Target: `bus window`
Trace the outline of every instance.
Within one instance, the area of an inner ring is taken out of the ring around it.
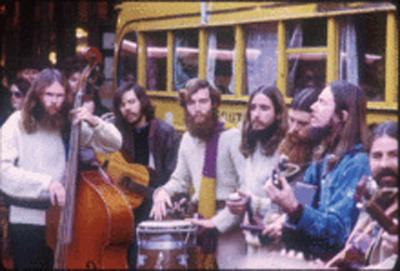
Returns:
[[[123,81],[136,81],[137,71],[137,40],[135,32],[130,32],[125,35],[122,39],[119,50],[118,73],[117,77],[118,79],[117,83],[119,87]]]
[[[307,87],[313,87],[319,89],[323,88],[325,83],[326,73],[325,75],[326,67],[326,53],[300,53],[296,54],[288,54],[288,66],[287,83],[288,96],[292,97],[303,89]]]
[[[288,21],[286,24],[286,48],[307,47],[313,47],[326,46],[327,38],[327,25],[326,18],[317,18],[313,19],[299,20]]]
[[[207,73],[207,79],[209,82],[213,82],[216,87],[220,90],[222,94],[233,94],[233,81],[233,71],[234,71],[233,67],[235,53],[234,52],[234,32],[232,27],[222,27],[220,28],[211,29],[208,33]]]
[[[146,86],[147,90],[166,90],[166,79],[167,47],[167,43],[166,32],[153,32],[146,34],[146,44],[147,48],[146,61],[146,75],[147,81]]]
[[[322,88],[325,83],[326,77],[326,69],[327,55],[326,51],[327,37],[327,23],[326,18],[312,18],[314,19],[296,20],[286,22],[286,42],[288,66],[287,75],[287,86],[286,95],[292,97],[304,88],[309,87]]]
[[[276,85],[277,65],[276,61],[277,57],[277,27],[276,23],[264,23],[262,24],[252,24],[245,27],[246,38],[245,36],[246,48],[245,58],[246,64],[246,71],[247,79],[245,80],[247,84],[245,88],[246,92],[245,93],[249,95],[260,86],[264,85],[267,86]]]
[[[199,51],[198,44],[198,30],[180,30],[174,32],[174,86],[176,91],[184,87],[187,80],[198,76],[198,55]]]
[[[377,13],[372,16],[367,14],[341,18],[339,22],[340,36],[340,49],[339,78],[340,78],[361,86],[364,90],[369,101],[382,101],[386,98],[384,97],[385,83],[385,63],[386,17],[384,13]]]

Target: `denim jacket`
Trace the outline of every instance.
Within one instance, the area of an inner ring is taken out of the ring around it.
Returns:
[[[328,157],[326,155],[320,164],[315,162],[306,170],[303,182],[319,186],[319,193],[315,196],[318,197],[312,206],[306,205],[300,218],[296,223],[289,223],[293,230],[301,236],[301,250],[315,257],[325,259],[337,253],[344,245],[355,224],[359,214],[354,197],[355,189],[358,182],[363,175],[370,175],[370,171],[368,161],[368,156],[363,150],[361,144],[356,144],[353,149],[343,155],[342,158],[331,171],[326,172]]]

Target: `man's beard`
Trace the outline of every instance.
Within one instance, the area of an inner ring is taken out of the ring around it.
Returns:
[[[200,123],[196,123],[193,116],[186,110],[185,111],[185,123],[188,130],[190,134],[194,137],[200,138],[202,140],[207,141],[210,139],[214,132],[216,128],[218,120],[218,113],[216,109],[212,108],[205,116],[205,120],[204,121]]]
[[[379,185],[379,186],[384,187],[397,187],[398,174],[394,169],[390,168],[383,168],[376,174],[375,178]],[[382,179],[385,177],[393,177],[389,180],[391,181]]]
[[[250,141],[254,141],[257,142],[257,141],[261,142],[265,142],[269,140],[274,134],[277,130],[278,128],[277,121],[274,121],[271,125],[261,130],[256,130],[250,129],[249,133],[249,137]]]
[[[287,134],[280,144],[279,149],[280,153],[284,154],[288,156],[290,162],[300,165],[310,162],[312,158],[312,152],[314,145],[310,139],[306,138],[300,138],[294,134]]]
[[[316,146],[317,145],[320,144],[323,140],[327,138],[329,134],[331,134],[333,126],[332,119],[326,126],[320,127],[311,127],[308,132],[308,138],[310,138],[310,141],[314,142]]]
[[[36,111],[35,114],[37,121],[40,126],[46,130],[53,131],[60,131],[66,128],[67,120],[67,107],[65,104],[61,107],[59,111],[53,114],[50,114],[47,112],[42,104],[39,104],[35,111]]]
[[[129,123],[126,121],[126,119],[124,119],[126,123],[128,123],[129,126],[134,127],[136,127],[138,123],[139,124],[141,121],[143,117],[144,119],[144,117],[143,113],[139,113],[139,115],[137,119],[131,123]]]

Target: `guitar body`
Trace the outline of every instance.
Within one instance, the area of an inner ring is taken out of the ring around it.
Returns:
[[[140,185],[144,188],[149,187],[150,177],[150,173],[148,168],[140,164],[132,163],[127,162],[120,151],[106,154],[98,153],[96,155],[97,160],[102,164],[107,163],[107,166],[105,170],[118,187],[123,191],[132,207],[134,209],[138,207],[142,204],[144,198],[143,193],[138,193],[138,191],[133,191],[136,189],[131,189],[129,183],[126,182],[126,180],[130,180],[130,181]]]
[[[72,241],[66,248],[65,266],[69,269],[97,268],[116,269],[128,269],[127,250],[133,236],[133,215],[129,203],[123,194],[114,184],[105,182],[97,170],[89,170],[79,173],[79,179],[76,197],[75,208],[75,213],[73,227],[74,232]],[[56,235],[59,218],[59,209],[53,207],[49,209],[47,217],[47,239],[50,246],[54,249],[56,242]]]

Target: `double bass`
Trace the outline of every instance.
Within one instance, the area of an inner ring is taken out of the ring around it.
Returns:
[[[127,250],[133,235],[133,215],[128,201],[124,195],[115,185],[107,174],[98,166],[83,170],[78,170],[78,162],[80,123],[71,127],[69,142],[69,148],[66,167],[66,171],[63,182],[66,192],[66,203],[64,207],[51,207],[47,213],[47,230],[46,234],[47,242],[54,252],[54,269],[96,268],[117,269],[128,268],[127,257]],[[82,105],[84,91],[88,77],[93,69],[101,60],[101,53],[95,48],[90,48],[85,52],[85,57],[89,64],[83,71],[79,84],[79,88],[74,98],[74,109]]]

